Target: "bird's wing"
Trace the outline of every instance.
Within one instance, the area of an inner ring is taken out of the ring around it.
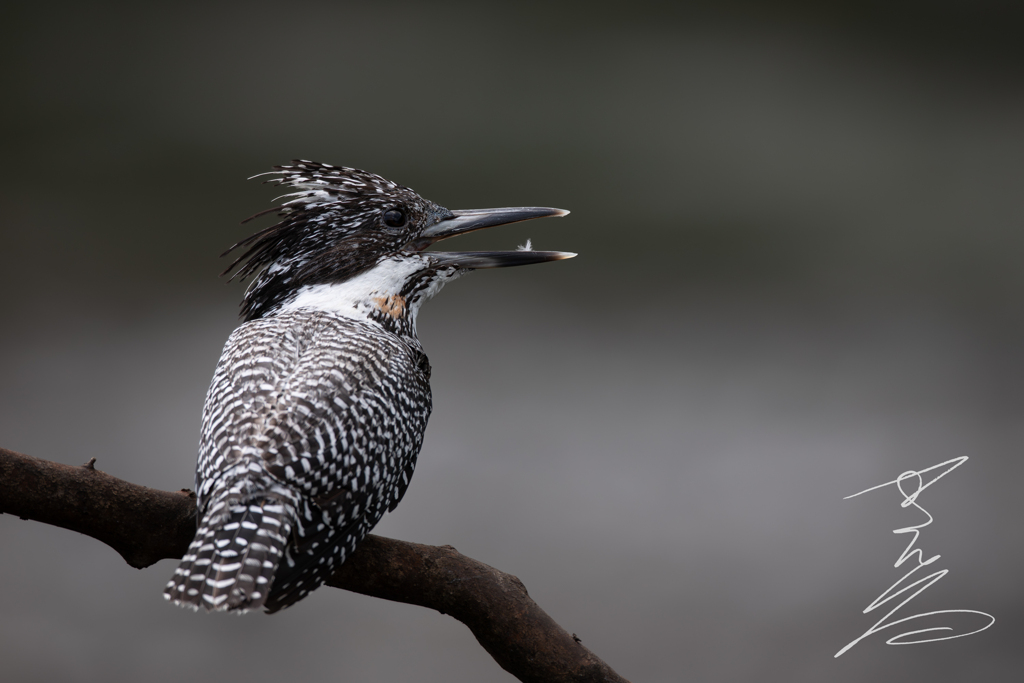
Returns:
[[[229,339],[210,390],[232,395],[232,401],[217,400],[221,408],[204,416],[204,445],[223,452],[220,457],[262,470],[297,494],[294,504],[298,517],[285,558],[275,578],[271,599],[283,589],[300,599],[299,589],[311,580],[313,589],[355,546],[376,523],[385,510],[395,506],[407,487],[430,409],[429,384],[414,351],[397,338],[380,334],[371,325],[330,315],[301,316],[282,315],[245,324]],[[322,556],[331,558],[317,572],[308,571]],[[207,499],[211,493],[204,481],[198,489]],[[325,553],[324,545],[338,546]]]

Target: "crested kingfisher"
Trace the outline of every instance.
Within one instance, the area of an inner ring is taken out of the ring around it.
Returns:
[[[292,190],[275,209],[281,220],[231,247],[245,250],[224,273],[253,279],[240,306],[243,323],[229,336],[218,363],[204,405],[195,485],[199,520],[197,534],[165,590],[165,599],[195,609],[243,611],[262,608],[270,614],[293,604],[324,583],[382,517],[398,505],[410,482],[431,410],[430,365],[417,336],[416,319],[420,306],[450,281],[471,270],[571,259],[573,253],[531,250],[476,252],[426,251],[434,242],[482,228],[569,213],[561,209],[530,207],[448,211],[408,188],[361,170],[299,160],[268,173],[270,182]]]

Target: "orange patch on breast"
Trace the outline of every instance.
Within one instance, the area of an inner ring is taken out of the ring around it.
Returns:
[[[384,313],[396,319],[400,318],[404,315],[406,308],[406,298],[400,295],[392,295],[385,297],[378,297],[374,299],[377,308]]]

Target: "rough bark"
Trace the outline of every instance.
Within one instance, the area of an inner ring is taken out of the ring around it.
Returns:
[[[370,535],[329,581],[328,585],[388,600],[423,606],[447,614],[464,623],[500,666],[523,682],[587,682],[626,681],[548,616],[529,596],[520,579],[462,555],[450,546],[433,547]],[[96,538],[116,550],[131,567],[144,568],[162,559],[182,557],[196,530],[196,497],[189,491],[167,492],[129,483],[94,468],[94,461],[75,467],[47,461],[0,448],[0,512],[69,529]]]

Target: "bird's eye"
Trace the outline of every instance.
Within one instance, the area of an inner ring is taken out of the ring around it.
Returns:
[[[384,222],[388,227],[399,228],[405,225],[407,221],[405,213],[398,209],[393,209],[384,213],[383,218]]]

